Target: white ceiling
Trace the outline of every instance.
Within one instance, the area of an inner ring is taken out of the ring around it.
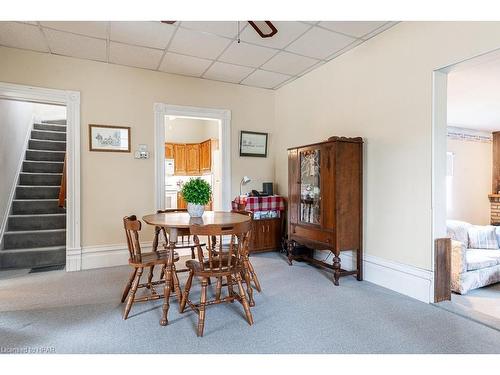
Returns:
[[[112,22],[84,21],[25,22],[0,22],[0,45],[141,68],[270,89],[277,89],[393,26],[396,22],[374,21],[346,21],[326,22],[272,21],[279,31],[272,38],[262,39],[247,22],[239,22],[241,43],[237,43],[238,21],[179,21],[172,25],[149,21]]]
[[[453,71],[448,74],[448,98],[447,111],[448,125],[484,131],[500,131],[500,57],[497,52],[496,56],[490,56],[485,62],[469,63],[463,68]]]

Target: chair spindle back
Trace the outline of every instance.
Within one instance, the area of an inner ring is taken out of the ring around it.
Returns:
[[[139,233],[142,225],[135,215],[130,215],[132,216],[124,217],[123,220],[124,226],[130,258],[134,262],[141,262],[142,259],[141,250],[139,239]]]

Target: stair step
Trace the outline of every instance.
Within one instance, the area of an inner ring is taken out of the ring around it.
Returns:
[[[0,250],[0,269],[17,268],[34,268],[56,266],[64,265],[66,260],[66,250],[65,246],[56,246],[52,247],[30,248],[10,250]]]
[[[52,161],[63,162],[65,155],[65,151],[38,150],[27,149],[26,153],[25,160],[30,161]]]
[[[34,129],[39,130],[44,130],[62,132],[66,133],[66,125],[49,123],[35,123],[34,125]]]
[[[41,173],[21,172],[19,178],[19,185],[33,185],[54,186],[60,186],[62,174],[58,173]]]
[[[48,140],[62,141],[66,141],[66,134],[63,132],[53,131],[41,130],[37,130],[35,129],[31,131],[31,139]]]
[[[42,140],[30,139],[28,144],[28,148],[34,150],[46,150],[61,151],[65,151],[66,149],[66,142],[61,141],[47,140]]]
[[[65,245],[66,241],[66,229],[49,229],[45,230],[12,231],[4,232],[3,243],[3,249],[8,250],[28,248],[38,247],[59,246]]]
[[[17,185],[16,190],[15,199],[57,199],[59,195],[60,187],[58,186],[43,186]]]
[[[46,173],[62,173],[64,164],[63,162],[45,161],[39,161],[25,160],[23,163],[23,167],[22,172]]]
[[[60,214],[48,214],[26,215],[10,215],[8,218],[7,231],[11,232],[12,231],[40,230],[53,229],[66,229],[66,214],[62,213]]]
[[[57,213],[65,213],[66,209],[58,206],[58,199],[15,199],[12,203],[12,215],[48,214]]]
[[[66,125],[67,123],[66,119],[58,119],[56,120],[44,120],[40,122],[48,124],[53,124]]]

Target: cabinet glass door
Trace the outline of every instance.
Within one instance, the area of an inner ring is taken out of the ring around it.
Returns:
[[[299,213],[300,221],[309,224],[320,224],[320,200],[321,195],[320,186],[320,149],[308,149],[300,152],[300,204]]]

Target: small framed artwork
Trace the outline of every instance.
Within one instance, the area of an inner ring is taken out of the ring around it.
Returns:
[[[131,152],[131,146],[130,127],[102,125],[89,124],[89,151],[116,152]]]
[[[263,133],[247,131],[241,131],[240,138],[240,156],[263,157],[267,157],[267,145],[268,133]]]

